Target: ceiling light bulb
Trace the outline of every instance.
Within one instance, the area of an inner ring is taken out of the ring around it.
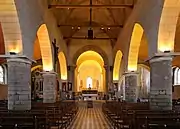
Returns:
[[[103,30],[104,30],[104,28],[100,28]]]
[[[77,28],[80,29],[80,27]]]
[[[74,29],[74,27],[71,28]]]
[[[108,28],[109,31],[111,28]]]

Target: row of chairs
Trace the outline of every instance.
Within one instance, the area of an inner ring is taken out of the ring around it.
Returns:
[[[111,123],[113,125],[114,129],[173,129],[180,129],[180,112],[178,111],[173,110],[171,111],[155,111],[149,110],[149,104],[147,103],[130,103],[112,102],[107,102],[103,104],[102,109],[102,110],[104,114]]]
[[[58,129],[67,129],[74,117],[75,117],[78,110],[78,107],[75,102],[71,101],[72,102],[61,102],[52,104],[34,103],[32,105],[32,110],[26,111],[12,111],[5,109],[0,109],[0,129],[2,128],[3,129],[50,129],[53,127],[57,128]]]

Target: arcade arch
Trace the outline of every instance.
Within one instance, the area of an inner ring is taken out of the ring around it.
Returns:
[[[93,51],[87,51],[83,53],[78,57],[76,64],[77,66],[75,72],[76,72],[75,76],[76,80],[76,88],[74,88],[78,91],[82,91],[83,89],[87,89],[87,83],[88,85],[89,83],[91,88],[99,91],[100,92],[105,92],[105,76],[104,61],[102,57],[97,52]],[[91,84],[90,82],[90,77],[92,81]],[[92,83],[92,87],[91,85]]]
[[[177,24],[179,16],[180,10],[180,0],[165,0],[161,16],[159,28],[158,39],[158,50],[159,52],[170,51],[174,51],[174,44],[176,29]]]
[[[5,47],[5,51],[6,53],[13,52],[20,54],[24,53],[23,52],[23,48],[21,32],[20,28],[19,19],[17,12],[16,7],[14,0],[4,0],[0,2],[0,9],[1,7],[0,16],[0,20],[2,28],[3,35],[4,37]],[[13,34],[12,32],[13,29]]]
[[[140,24],[136,23],[135,23],[131,38],[129,51],[128,60],[128,71],[135,71],[137,70],[138,58],[139,50],[141,42],[143,36],[144,30]]]
[[[119,49],[116,54],[116,56],[114,62],[113,76],[113,81],[118,81],[119,79],[119,74],[120,70],[121,60],[123,55],[121,51]]]
[[[63,52],[61,52],[58,54],[58,58],[60,63],[59,62],[60,66],[59,65],[60,68],[60,72],[62,81],[63,80],[67,80],[67,65],[65,56]]]
[[[50,43],[49,34],[47,28],[45,24],[42,24],[37,32],[37,37],[39,41],[40,49],[42,58],[43,70],[46,71],[53,71],[53,65],[52,52],[51,41]]]

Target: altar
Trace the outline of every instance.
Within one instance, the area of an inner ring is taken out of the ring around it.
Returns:
[[[82,90],[82,94],[83,100],[91,101],[92,100],[97,100],[98,96],[98,90],[97,90],[85,89],[87,90]]]

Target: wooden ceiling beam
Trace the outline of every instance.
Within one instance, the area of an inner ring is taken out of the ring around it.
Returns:
[[[93,25],[92,23],[91,27],[94,28],[123,28],[123,25]],[[73,25],[65,24],[61,24],[57,26],[60,27],[89,27],[88,23],[87,25],[83,24],[85,25],[82,24],[77,25],[79,24],[75,25],[71,24]]]
[[[99,38],[94,37],[93,39],[89,39],[88,37],[64,37],[62,38],[66,40],[67,39],[83,39],[96,40],[113,40],[111,39],[117,40],[117,38],[103,38],[97,37]]]
[[[104,9],[111,8],[118,8],[116,9],[123,8],[133,8],[134,5],[130,4],[124,5],[126,4],[118,5],[71,5],[63,4],[65,5],[61,4],[51,4],[50,3],[49,8],[62,8],[60,9],[67,8],[69,9],[74,8],[88,8],[86,9],[91,8],[106,8]]]

